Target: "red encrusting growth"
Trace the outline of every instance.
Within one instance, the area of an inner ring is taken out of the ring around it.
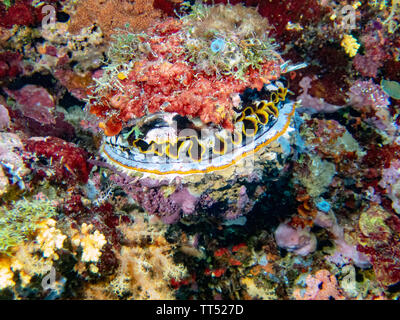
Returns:
[[[16,0],[12,6],[7,9],[3,3],[0,3],[0,27],[11,29],[14,25],[27,26],[35,25],[41,22],[44,16],[42,12],[43,6],[47,3],[52,4],[53,7],[57,7],[56,0],[49,0],[45,1],[46,3],[40,6],[32,6],[32,0]]]
[[[56,137],[48,137],[46,138],[31,138],[26,141],[25,147],[27,151],[34,153],[39,157],[41,156],[46,158],[50,168],[55,171],[55,179],[59,182],[72,184],[78,182],[87,183],[90,171],[92,165],[87,162],[88,154],[82,149],[73,144]]]
[[[91,103],[90,112],[106,120],[100,125],[107,135],[116,135],[129,120],[160,111],[175,112],[183,116],[199,117],[203,123],[214,123],[228,129],[233,129],[233,103],[232,98],[243,91],[246,87],[261,89],[264,83],[277,78],[280,73],[279,64],[275,61],[267,61],[262,65],[260,70],[249,69],[245,75],[243,81],[229,75],[219,78],[215,75],[211,75],[195,70],[195,64],[184,59],[184,41],[180,33],[182,26],[179,20],[169,19],[148,30],[149,38],[148,42],[152,50],[152,54],[136,62],[125,79],[119,80],[123,87],[122,91],[113,91],[104,96],[100,97],[98,102]]]

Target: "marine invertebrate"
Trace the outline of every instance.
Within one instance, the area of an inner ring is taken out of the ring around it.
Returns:
[[[211,127],[205,128],[190,121],[173,114],[165,115],[153,115],[142,119],[131,127],[125,129],[116,136],[106,138],[102,151],[107,160],[125,170],[129,173],[133,171],[163,175],[205,173],[223,169],[256,152],[276,139],[283,134],[289,126],[291,117],[294,113],[295,103],[285,101],[287,90],[281,83],[277,82],[270,85],[262,95],[267,96],[267,100],[256,101],[251,105],[242,107],[242,111],[238,114],[233,133],[226,130],[219,130]],[[137,137],[133,129],[138,127],[140,133]],[[197,133],[203,129],[202,134]]]
[[[77,247],[79,246],[82,247],[82,253],[81,262],[98,262],[101,255],[101,249],[107,242],[103,234],[96,230],[92,233],[93,226],[92,224],[86,225],[88,224],[84,223],[80,226],[80,231],[75,233],[71,239],[73,245]]]
[[[389,97],[380,86],[376,84],[371,79],[368,81],[357,80],[350,89],[348,93],[349,98],[349,102],[354,108],[362,113],[362,117],[365,122],[370,124],[375,127],[384,131],[391,136],[395,134],[397,129],[392,120],[389,108],[390,102]]]
[[[209,74],[215,74],[232,75],[240,79],[244,79],[247,70],[251,67],[257,70],[261,69],[266,60],[270,60],[275,55],[274,50],[273,39],[268,35],[271,28],[267,20],[261,17],[254,8],[250,8],[240,5],[224,5],[206,6],[200,3],[195,3],[191,8],[190,13],[182,17],[183,24],[183,28],[187,33],[185,46],[190,57],[190,60],[196,63],[195,69],[203,71]]]
[[[320,200],[322,201],[319,201],[316,205],[318,209],[326,213],[329,212],[330,208],[331,208],[331,204],[325,200]]]
[[[56,229],[56,221],[52,219],[46,219],[39,224],[38,227],[39,230],[36,236],[35,241],[38,245],[40,249],[43,253],[43,257],[52,259],[57,261],[58,256],[55,250],[63,248],[63,243],[67,236],[62,234],[60,230]]]
[[[357,54],[358,48],[359,50],[360,44],[356,41],[358,40],[351,35],[347,34],[345,34],[341,43],[341,45],[345,50],[345,52],[350,56],[348,57],[353,57]]]
[[[306,229],[296,229],[286,224],[281,223],[278,227],[275,232],[275,238],[278,246],[287,250],[292,251],[296,254],[304,256],[314,252],[316,248],[317,242],[315,235],[311,233]]]
[[[331,299],[340,300],[345,299],[343,292],[339,285],[335,276],[331,274],[328,270],[324,269],[317,271],[314,275],[308,274],[305,280],[306,289],[295,289],[293,293],[294,298],[300,300],[327,300]]]
[[[44,165],[44,167],[49,166],[55,170],[48,178],[65,184],[67,182],[72,183],[87,182],[91,166],[87,161],[87,153],[82,149],[71,143],[55,137],[47,137],[45,138],[37,137],[28,139],[26,143],[26,150],[40,156],[47,158],[50,161]],[[36,171],[46,178],[48,172],[42,168],[43,164],[35,163]]]
[[[178,20],[170,19],[160,23],[142,33],[132,34],[126,31],[117,37],[108,54],[111,62],[104,69],[101,78],[95,79],[96,83],[87,99],[87,110],[104,120],[101,125],[107,135],[115,135],[131,120],[156,112],[176,112],[182,116],[197,117],[204,123],[213,123],[229,129],[233,129],[233,109],[235,105],[234,98],[246,88],[256,88],[261,91],[263,84],[278,77],[282,60],[271,45],[271,39],[266,37],[262,28],[265,24],[258,26],[249,25],[244,31],[239,28],[237,32],[228,28],[233,22],[225,17],[226,25],[222,21],[221,32],[225,32],[224,40],[227,47],[232,46],[233,54],[227,48],[214,54],[210,47],[214,37],[209,35],[201,27],[205,23],[196,24],[197,20],[189,15]],[[198,54],[202,49],[206,50],[205,54]],[[202,6],[203,10],[213,10]],[[217,12],[225,10],[218,7]],[[194,31],[188,32],[192,26]],[[252,31],[260,36],[254,36]],[[212,29],[206,28],[212,33]]]
[[[212,41],[210,46],[211,50],[215,53],[222,51],[225,49],[225,41],[221,38],[219,38],[213,41]]]
[[[49,201],[33,200],[29,201],[25,199],[14,202],[12,209],[7,209],[3,207],[0,208],[0,252],[7,253],[11,248],[16,246],[24,241],[40,227],[40,222],[53,216],[56,214],[56,207]]]
[[[116,36],[108,54],[111,60],[88,98],[88,107],[91,113],[108,120],[99,124],[106,136],[102,149],[104,157],[119,168],[131,173],[140,172],[145,174],[168,175],[172,178],[178,174],[205,173],[223,169],[255,153],[285,133],[296,105],[286,98],[288,91],[284,79],[265,85],[279,75],[281,58],[274,51],[270,40],[265,33],[268,23],[253,10],[238,6],[218,6],[208,7],[201,4],[194,4],[192,13],[182,17],[179,21],[170,19],[140,34],[124,33]],[[251,15],[251,19],[236,29],[232,27],[242,15]],[[246,87],[260,90],[241,94],[249,97],[241,104],[238,96]],[[233,50],[235,57],[226,54]],[[211,51],[213,46],[218,47],[216,52]],[[218,39],[224,38],[223,47]],[[227,56],[232,62],[224,63]],[[215,16],[221,17],[216,23]],[[206,50],[203,55],[199,50]]]
[[[102,283],[99,285],[88,285],[86,289],[86,296],[94,298],[99,295],[108,295],[108,298],[131,298],[144,300],[151,299],[174,299],[174,290],[170,287],[171,279],[178,281],[186,277],[187,273],[185,266],[174,262],[173,256],[175,245],[170,243],[165,239],[166,225],[156,221],[152,221],[145,213],[134,212],[135,218],[135,222],[130,224],[122,224],[119,228],[123,234],[124,243],[116,254],[119,261],[119,266],[115,273],[107,284]]]
[[[368,256],[373,267],[377,280],[384,286],[390,286],[400,281],[400,268],[398,262],[400,255],[400,250],[398,236],[400,229],[400,219],[392,213],[386,210],[376,203],[371,203],[370,207],[361,212],[359,222],[358,243],[357,250]]]

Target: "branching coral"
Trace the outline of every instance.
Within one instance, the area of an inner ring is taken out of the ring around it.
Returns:
[[[82,254],[81,261],[84,262],[98,262],[101,255],[102,254],[101,249],[107,242],[104,235],[97,230],[92,233],[93,225],[89,224],[83,223],[80,228],[80,232],[76,232],[74,236],[72,236],[71,240],[73,245],[77,247],[81,246],[82,250]]]
[[[124,236],[124,243],[117,255],[120,265],[113,279],[106,286],[102,283],[103,289],[96,286],[88,286],[87,291],[88,297],[95,298],[101,295],[110,298],[157,299],[174,299],[173,289],[169,287],[171,279],[181,279],[186,276],[186,269],[183,265],[175,264],[173,258],[173,252],[174,246],[168,243],[165,238],[166,226],[156,222],[150,222],[147,215],[135,212],[135,224],[121,225],[120,229]]]
[[[10,288],[16,297],[23,297],[30,291],[38,292],[43,287],[38,287],[37,281],[41,282],[43,278],[50,270],[54,269],[53,261],[59,259],[58,255],[55,251],[62,248],[66,236],[62,234],[60,230],[55,227],[56,221],[50,218],[43,221],[37,224],[36,236],[33,241],[22,243],[13,249],[12,255],[8,256],[0,256],[0,289],[7,287]]]
[[[52,219],[48,219],[38,225],[39,231],[36,237],[36,241],[40,248],[43,253],[43,257],[47,258],[51,258],[57,261],[58,256],[54,251],[63,247],[63,243],[67,236],[62,234],[61,231],[55,228],[56,221]]]
[[[351,35],[345,34],[341,43],[342,47],[344,47],[345,51],[349,56],[349,57],[353,57],[357,54],[358,48],[359,50],[360,44],[356,41],[358,40]]]

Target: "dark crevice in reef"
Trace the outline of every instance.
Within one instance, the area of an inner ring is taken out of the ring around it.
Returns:
[[[72,96],[70,92],[66,91],[62,98],[59,100],[58,104],[62,107],[67,110],[72,107],[77,106],[79,106],[83,108],[85,105],[85,103],[73,96]]]
[[[221,221],[218,217],[222,210],[221,203],[212,207],[194,223],[187,223],[179,222],[178,224],[169,226],[168,237],[172,242],[180,230],[191,235],[198,233],[204,236],[203,240],[207,242],[213,239],[217,241],[219,246],[228,246],[233,243],[238,243],[245,242],[251,236],[259,233],[265,230],[272,233],[280,222],[291,215],[296,211],[296,201],[293,195],[293,188],[290,182],[290,175],[284,175],[276,181],[269,181],[265,183],[266,187],[266,192],[257,202],[252,210],[246,216],[247,222],[243,225],[221,226]],[[254,192],[252,189],[249,184],[248,192]]]
[[[59,22],[63,23],[67,22],[70,18],[69,14],[68,14],[65,12],[61,11],[56,13],[56,18],[57,22]]]
[[[296,200],[295,200],[293,187],[290,181],[292,176],[286,175],[275,181],[271,181],[266,184],[266,190],[265,195],[258,200],[253,209],[247,216],[247,222],[244,227],[249,235],[261,230],[266,230],[273,232],[279,223],[291,215],[296,211]]]
[[[45,74],[35,73],[30,76],[25,76],[18,78],[10,83],[7,87],[11,90],[18,90],[28,84],[40,86],[52,91],[56,89],[56,85],[57,81],[51,74]]]

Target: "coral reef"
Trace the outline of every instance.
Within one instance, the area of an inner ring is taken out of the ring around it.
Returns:
[[[232,0],[193,1],[169,0],[64,0],[0,0],[0,299],[33,300],[77,299],[286,300],[398,300],[400,296],[400,136],[400,61],[400,1]]]
[[[129,120],[160,111],[178,113],[183,116],[199,117],[203,123],[213,123],[232,129],[234,102],[231,100],[247,87],[261,89],[263,84],[278,77],[280,72],[279,63],[282,61],[274,51],[269,39],[263,33],[261,38],[257,38],[258,27],[249,22],[245,23],[238,32],[234,32],[228,27],[242,16],[247,14],[256,15],[253,11],[236,6],[232,8],[218,7],[213,12],[202,5],[199,9],[195,5],[193,14],[185,16],[180,20],[169,19],[149,29],[143,34],[124,33],[116,38],[116,43],[112,45],[109,54],[111,62],[100,79],[96,79],[96,85],[89,97],[88,107],[91,113],[106,119],[100,125],[104,130],[105,134],[111,136],[118,134]],[[220,21],[221,34],[213,34],[213,26],[208,26],[206,30],[202,27],[211,17]],[[213,54],[211,49],[212,41],[224,36],[225,49]],[[197,22],[197,16],[201,17],[204,13],[205,18]]]

